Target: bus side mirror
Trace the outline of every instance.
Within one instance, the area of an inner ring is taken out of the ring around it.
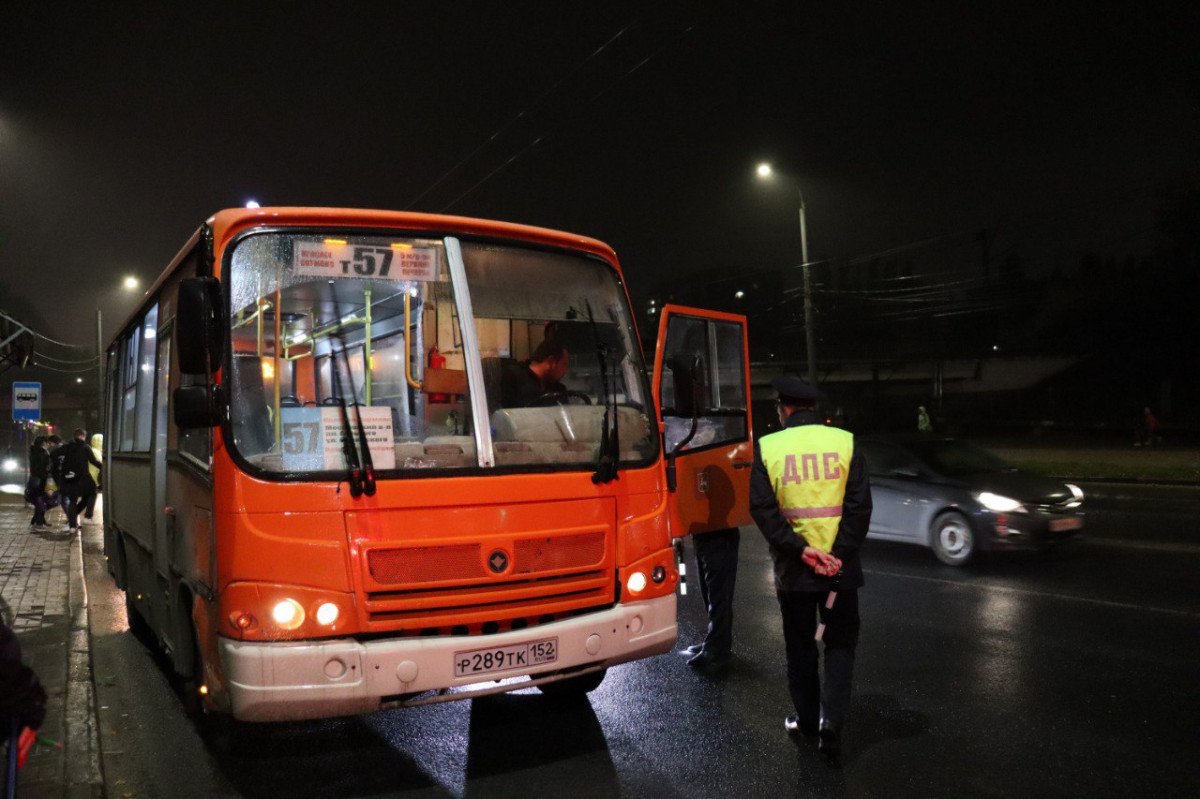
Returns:
[[[177,388],[173,393],[173,407],[175,424],[181,428],[211,428],[219,425],[223,418],[225,404],[223,386],[192,385]]]
[[[176,325],[178,358],[181,373],[197,375],[210,375],[219,364],[223,342],[222,327],[220,323],[220,311],[222,307],[221,287],[218,281],[211,277],[184,278],[179,287]]]

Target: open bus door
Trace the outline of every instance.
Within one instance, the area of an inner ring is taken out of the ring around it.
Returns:
[[[675,537],[750,524],[748,498],[753,452],[746,317],[671,305],[662,307],[654,365],[653,394],[662,415],[672,531]]]

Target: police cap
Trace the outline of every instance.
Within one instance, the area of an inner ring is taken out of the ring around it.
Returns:
[[[814,404],[820,397],[819,391],[813,386],[796,375],[783,375],[772,379],[772,385],[778,392],[780,401],[800,405]]]

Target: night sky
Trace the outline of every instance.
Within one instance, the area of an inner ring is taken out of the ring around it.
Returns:
[[[1200,161],[1200,31],[1196,4],[1066,2],[1000,3],[679,3],[7,3],[0,21],[0,303],[49,335],[94,347],[96,304],[105,309],[107,335],[131,305],[117,286],[131,272],[148,284],[209,213],[246,202],[440,211],[560,228],[600,238],[617,249],[637,300],[653,287],[703,271],[785,267],[800,260],[794,196],[755,181],[752,168],[762,158],[794,173],[805,191],[812,258],[858,257],[934,237],[1005,226],[1019,232],[1029,262],[1072,269],[1085,249],[1121,254],[1152,248],[1152,209],[1164,187],[1196,176]]]

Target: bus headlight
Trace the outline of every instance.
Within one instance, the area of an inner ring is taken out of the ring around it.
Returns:
[[[630,592],[634,594],[639,593],[645,589],[647,584],[647,579],[644,573],[640,571],[635,571],[628,577],[627,586]]]
[[[295,599],[287,598],[276,603],[272,610],[272,616],[275,622],[282,628],[286,630],[293,630],[299,627],[303,623],[305,616],[303,609]]]
[[[331,602],[327,602],[320,605],[317,610],[315,616],[317,622],[324,626],[328,626],[334,623],[338,619],[339,613],[339,609],[337,605]]]

